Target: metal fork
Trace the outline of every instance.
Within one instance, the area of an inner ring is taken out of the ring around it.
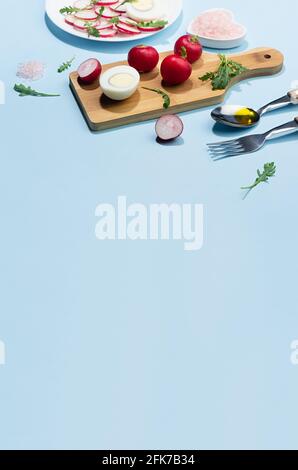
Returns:
[[[216,143],[207,144],[213,160],[215,161],[257,151],[264,146],[264,145],[268,140],[290,134],[298,131],[298,116],[294,120],[273,129],[263,134],[256,134],[232,140]]]

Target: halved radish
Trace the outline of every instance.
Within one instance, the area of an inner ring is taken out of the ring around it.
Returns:
[[[99,31],[101,39],[102,38],[114,37],[117,33],[117,30],[113,28],[110,28],[102,30]]]
[[[96,20],[98,15],[96,14],[94,10],[83,10],[76,12],[75,15],[76,18],[87,21],[92,21]]]
[[[94,82],[99,77],[101,73],[102,67],[100,63],[97,59],[92,58],[83,62],[79,67],[77,71],[80,79],[84,84],[90,84]]]
[[[119,22],[116,26],[120,32],[125,34],[136,35],[140,34],[140,30],[136,27],[127,25],[127,24]]]
[[[76,18],[75,19],[74,15],[67,15],[65,18],[65,22],[69,25],[73,26],[74,22]]]
[[[160,117],[156,123],[155,129],[158,138],[162,141],[166,141],[173,140],[177,138],[182,134],[184,127],[182,120],[176,115],[172,115],[168,114],[169,115],[164,115]]]
[[[111,19],[119,16],[119,14],[118,13],[114,11],[109,8],[105,8],[104,12],[102,13],[102,17],[104,18]]]
[[[76,0],[74,4],[74,8],[76,8],[80,10],[91,9],[93,8],[93,6],[90,1],[91,0]]]

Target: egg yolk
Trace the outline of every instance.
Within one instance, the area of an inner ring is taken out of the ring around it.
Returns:
[[[125,88],[131,86],[134,81],[134,79],[131,74],[125,73],[120,73],[115,75],[110,78],[109,83],[113,86],[119,88]]]

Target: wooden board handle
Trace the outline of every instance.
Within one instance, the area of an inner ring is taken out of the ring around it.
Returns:
[[[229,56],[233,60],[237,62],[238,61],[244,66],[249,69],[245,72],[231,81],[229,87],[240,81],[255,77],[273,75],[277,73],[282,70],[284,59],[283,54],[279,51],[275,49],[271,48],[261,47],[263,48],[258,48],[245,52]]]

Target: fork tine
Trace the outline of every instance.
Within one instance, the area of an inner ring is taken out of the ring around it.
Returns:
[[[220,155],[221,156],[215,156],[211,157],[211,159],[213,162],[228,158],[233,157],[240,155],[241,155],[246,152],[241,152],[237,153],[233,152],[228,152],[228,153]]]
[[[234,139],[230,140],[220,142],[208,143],[206,144],[211,147],[221,145],[231,145],[239,143],[239,139]]]
[[[245,149],[242,147],[237,148],[239,149],[228,149],[224,151],[220,152],[210,151],[210,155],[213,161],[218,160],[232,156],[240,155],[244,153],[245,153]]]
[[[240,153],[238,154],[228,154],[221,157],[213,158],[212,161],[215,162],[216,162],[229,158],[237,157],[238,156],[242,154]]]
[[[236,146],[217,147],[209,148],[208,147],[208,151],[211,153],[215,154],[219,154],[224,153],[228,151],[237,151],[242,150],[243,146],[240,144]]]

